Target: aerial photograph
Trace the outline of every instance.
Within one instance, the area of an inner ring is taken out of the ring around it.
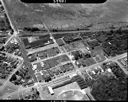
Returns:
[[[128,77],[127,55],[128,37],[128,0],[107,0],[103,3],[27,3],[20,0],[0,0],[0,100],[60,100],[65,101],[69,100],[88,101],[127,101],[128,99],[127,95]]]

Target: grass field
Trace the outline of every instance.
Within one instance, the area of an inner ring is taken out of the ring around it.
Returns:
[[[49,28],[52,28],[75,29],[79,27],[84,27],[93,23],[102,22],[107,22],[128,21],[128,1],[126,0],[109,0],[105,3],[101,4],[26,4],[22,2],[19,0],[5,0],[6,3],[10,13],[14,19],[16,23],[16,25],[19,29],[23,29],[25,27],[38,27],[42,28],[44,27],[43,22],[45,22]]]

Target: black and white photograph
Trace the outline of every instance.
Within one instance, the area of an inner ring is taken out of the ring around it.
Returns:
[[[56,101],[116,101],[127,101],[128,99],[127,95],[128,79],[127,53],[128,39],[128,0],[102,0],[104,1],[96,0],[28,0],[0,0],[0,100],[33,100]]]

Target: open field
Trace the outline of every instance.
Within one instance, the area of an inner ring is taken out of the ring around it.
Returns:
[[[43,23],[44,22],[50,28],[66,29],[67,30],[71,29],[84,28],[89,25],[91,26],[92,23],[109,22],[115,22],[120,21],[124,22],[128,21],[127,16],[128,18],[128,4],[127,0],[109,0],[105,3],[101,4],[26,4],[19,1],[21,0],[5,0],[5,2],[10,13],[15,22],[15,24],[19,29],[23,29],[25,27],[37,27],[43,29],[45,29]]]

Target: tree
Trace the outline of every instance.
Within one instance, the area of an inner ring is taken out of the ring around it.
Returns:
[[[102,100],[103,102],[103,100],[107,101],[111,100],[114,101],[112,100],[116,101],[120,101],[124,100],[123,101],[127,99],[127,79],[121,80],[123,81],[113,78],[115,77],[109,77],[104,75],[100,77],[92,86],[92,92],[91,92],[95,99],[98,100]]]

